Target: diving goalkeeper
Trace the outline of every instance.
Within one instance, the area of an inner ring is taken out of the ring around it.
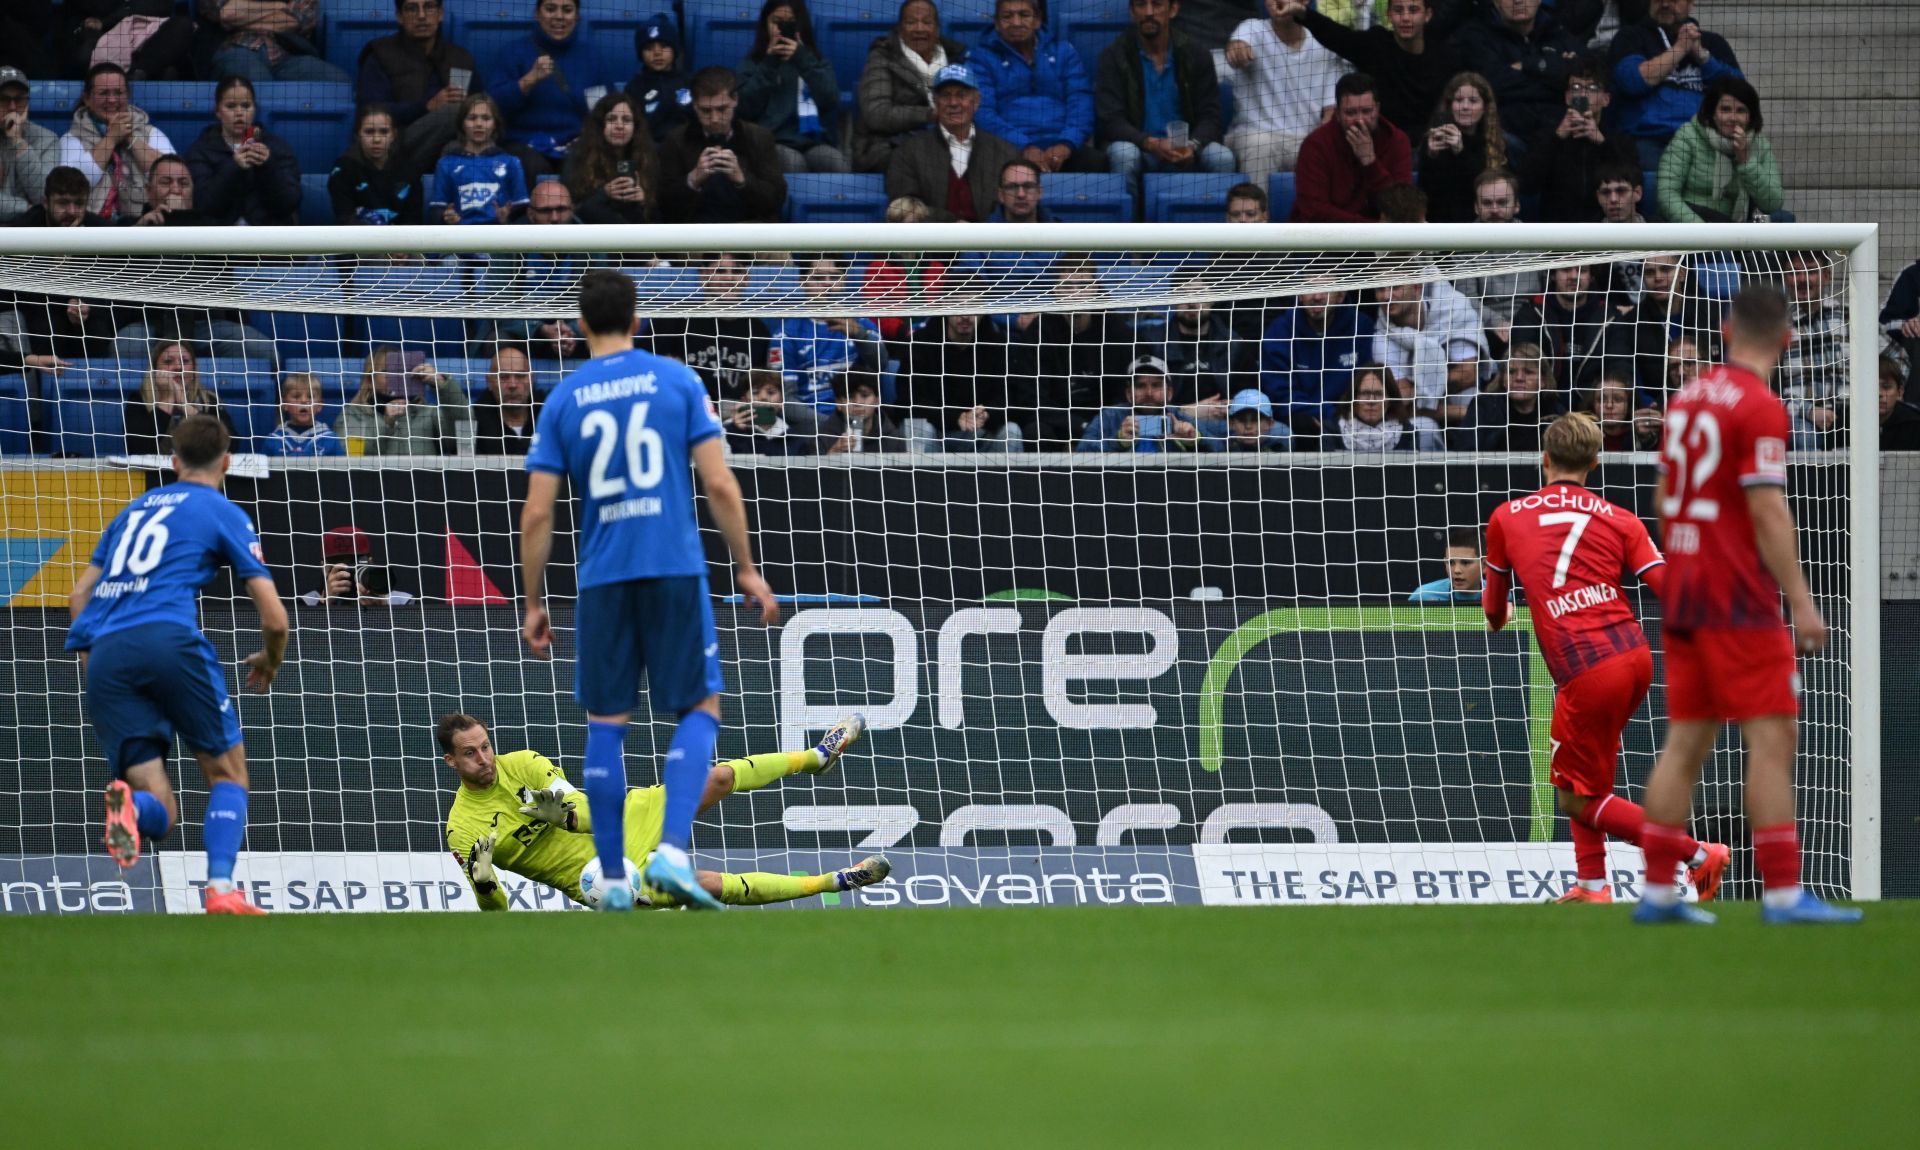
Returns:
[[[456,862],[467,876],[482,910],[508,910],[508,898],[496,875],[496,866],[555,889],[577,902],[584,902],[579,884],[582,868],[596,856],[587,803],[555,764],[533,750],[523,750],[495,756],[486,724],[474,716],[456,712],[440,718],[436,733],[445,761],[461,779],[447,819],[446,838]],[[838,721],[816,748],[756,755],[712,766],[699,806],[703,811],[728,794],[756,789],[795,773],[825,774],[864,731],[864,719],[857,714]],[[888,860],[875,854],[850,867],[824,875],[697,872],[697,880],[706,891],[729,905],[761,905],[867,886],[885,879],[891,869]],[[655,786],[628,790],[624,808],[625,854],[641,866],[660,841],[665,788]],[[676,905],[671,897],[649,889],[648,900],[655,907]]]

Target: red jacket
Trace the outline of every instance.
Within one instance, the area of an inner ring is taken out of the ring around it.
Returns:
[[[1291,217],[1294,222],[1378,222],[1378,193],[1390,185],[1413,181],[1409,137],[1383,117],[1379,120],[1373,134],[1375,163],[1363,167],[1357,162],[1337,118],[1315,129],[1302,144],[1296,170],[1297,196]]]

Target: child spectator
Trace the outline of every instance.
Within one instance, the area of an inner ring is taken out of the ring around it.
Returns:
[[[820,426],[820,443],[824,445],[822,454],[850,454],[903,453],[909,450],[909,444],[899,423],[890,417],[881,405],[877,380],[867,374],[851,377],[837,410],[823,420]]]
[[[209,223],[221,225],[289,225],[297,223],[301,197],[300,174],[293,149],[286,141],[256,124],[256,103],[253,83],[239,75],[229,75],[218,83],[215,94],[216,122],[205,129],[184,156],[194,179],[195,207]]]
[[[779,372],[766,369],[754,369],[749,374],[749,385],[745,398],[727,401],[729,409],[725,423],[727,444],[730,450],[739,454],[789,456],[813,454],[812,435],[796,427],[798,420],[790,421],[784,386]]]
[[[423,195],[417,170],[397,153],[396,129],[392,115],[384,105],[368,104],[357,109],[351,142],[329,175],[328,186],[335,224],[417,224],[423,222]]]
[[[460,137],[438,161],[427,218],[450,224],[487,224],[505,221],[514,208],[530,200],[525,173],[519,159],[502,151],[498,144],[501,125],[500,107],[485,93],[476,93],[463,101],[460,122]]]
[[[1881,451],[1920,451],[1920,409],[1904,401],[1905,373],[1899,359],[1884,355],[1878,361],[1880,445]]]
[[[881,368],[880,330],[872,320],[843,316],[831,318],[798,318],[773,323],[772,363],[779,367],[793,401],[813,406],[820,416],[830,415],[850,373],[873,374]],[[843,310],[850,291],[845,260],[839,257],[822,255],[806,260],[801,267],[801,290],[813,312]]]
[[[1485,78],[1474,72],[1462,72],[1446,84],[1419,149],[1419,185],[1428,195],[1428,219],[1437,223],[1474,221],[1475,183],[1482,171],[1507,168],[1507,146],[1493,89]]]
[[[639,107],[631,96],[621,91],[600,98],[567,154],[565,182],[572,194],[576,213],[583,223],[644,223],[654,219],[659,165],[651,137],[639,117]]]
[[[904,252],[873,260],[866,265],[861,292],[871,302],[892,306],[906,300],[923,299],[938,292],[946,267],[945,262],[920,252]],[[902,196],[889,201],[885,222],[926,222],[932,217],[928,205],[916,197]],[[887,341],[902,341],[911,333],[915,321],[905,316],[887,316],[876,320],[882,334]]]
[[[817,52],[811,16],[803,0],[764,0],[750,55],[737,66],[739,114],[772,131],[783,172],[850,172],[847,158],[835,144],[839,137],[839,93],[832,65]]]
[[[1652,407],[1634,408],[1635,391],[1630,368],[1623,365],[1610,365],[1603,373],[1600,386],[1589,393],[1582,407],[1597,417],[1603,436],[1603,450],[1612,452],[1653,451],[1659,449],[1664,417],[1660,409]]]
[[[1478,446],[1487,451],[1537,452],[1542,450],[1541,437],[1545,428],[1567,410],[1558,381],[1554,378],[1552,363],[1544,359],[1539,344],[1521,343],[1514,345],[1504,369],[1475,402]]]
[[[671,17],[657,14],[635,31],[636,56],[641,67],[627,84],[626,92],[642,111],[652,140],[663,140],[669,132],[689,121],[691,114],[691,75],[683,65],[681,45]]]
[[[261,441],[261,450],[265,455],[277,457],[320,457],[343,456],[347,454],[346,444],[326,425],[315,421],[320,407],[320,384],[312,374],[300,372],[285,374],[280,389],[281,423]]]
[[[1223,437],[1209,437],[1205,444],[1210,450],[1230,452],[1287,450],[1291,434],[1286,426],[1275,421],[1270,400],[1256,388],[1249,388],[1236,393],[1229,402],[1227,413],[1227,434]]]

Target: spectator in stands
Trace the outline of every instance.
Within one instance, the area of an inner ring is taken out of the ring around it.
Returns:
[[[183,81],[192,79],[195,30],[192,16],[174,0],[64,0],[55,17],[52,45],[60,77],[82,77],[95,61],[106,59],[123,65],[134,80]],[[0,41],[15,35],[0,21]]]
[[[526,456],[542,405],[535,393],[530,355],[526,347],[516,344],[504,344],[495,348],[488,367],[486,392],[473,402],[475,454]]]
[[[220,408],[215,395],[200,382],[196,357],[185,344],[171,340],[154,343],[149,368],[136,396],[126,402],[124,418],[127,452],[132,455],[171,455],[171,430],[183,420],[195,414],[212,414],[227,426],[230,436],[236,432],[229,416]]]
[[[652,220],[657,199],[659,161],[634,99],[626,93],[617,91],[600,98],[566,156],[566,183],[582,223],[646,223]]]
[[[903,300],[924,298],[938,293],[946,268],[945,261],[916,251],[889,253],[866,263],[860,291],[871,302],[891,306]],[[916,197],[906,196],[890,200],[886,214],[887,223],[925,222],[931,218],[930,208]],[[885,316],[877,320],[882,336],[889,341],[905,339],[915,324],[905,316]]]
[[[1389,370],[1377,364],[1360,364],[1353,369],[1347,387],[1334,407],[1336,413],[1329,421],[1328,432],[1337,431],[1337,436],[1322,433],[1316,424],[1310,442],[1313,448],[1303,444],[1299,428],[1295,429],[1294,449],[1343,450],[1354,452],[1381,452],[1411,450],[1414,438],[1410,425],[1412,406],[1410,400],[1399,395],[1397,382]]]
[[[1495,361],[1506,356],[1513,321],[1522,301],[1539,295],[1545,288],[1545,274],[1537,270],[1498,273],[1477,277],[1455,278],[1453,286],[1476,307],[1486,338],[1490,355]],[[1490,169],[1476,177],[1474,192],[1474,218],[1478,223],[1511,223],[1517,221],[1519,186],[1513,173],[1505,169]]]
[[[1699,378],[1702,372],[1702,344],[1690,336],[1682,335],[1673,338],[1667,345],[1665,356],[1666,397],[1669,398]]]
[[[1194,272],[1175,280],[1174,289],[1189,297],[1172,306],[1163,328],[1165,339],[1149,351],[1167,361],[1176,401],[1207,405],[1205,413],[1214,418],[1225,418],[1228,397],[1259,385],[1257,343],[1235,341],[1227,314],[1207,299],[1193,298],[1213,290],[1204,275]]]
[[[1457,38],[1466,67],[1488,79],[1498,100],[1505,127],[1523,141],[1535,138],[1560,119],[1570,65],[1584,45],[1561,29],[1550,15],[1541,11],[1541,0],[1492,0],[1497,19],[1468,23]]]
[[[1141,174],[1146,171],[1201,171],[1219,173],[1235,171],[1235,155],[1221,140],[1223,129],[1217,80],[1209,50],[1172,28],[1179,11],[1179,0],[1129,0],[1132,25],[1101,53],[1096,69],[1095,98],[1097,133],[1111,171],[1125,176],[1137,203],[1141,201]]]
[[[321,57],[318,46],[323,13],[321,0],[198,0],[198,15],[203,24],[226,31],[228,35],[212,55],[212,74],[217,80],[236,75],[257,83],[279,80],[324,83],[350,83],[350,76]]]
[[[1246,19],[1234,30],[1226,48],[1226,61],[1233,70],[1235,121],[1224,140],[1251,181],[1264,184],[1273,172],[1294,170],[1304,138],[1330,116],[1334,84],[1348,70],[1335,53],[1309,34],[1298,18],[1307,11],[1303,0],[1265,0],[1266,19]],[[1424,4],[1424,0],[1400,0],[1404,3]]]
[[[1341,78],[1336,87],[1336,113],[1334,118],[1311,133],[1302,147],[1297,172],[1297,196],[1292,218],[1297,222],[1374,222],[1379,214],[1378,193],[1392,184],[1412,182],[1411,155],[1408,139],[1399,129],[1381,119],[1373,81],[1367,74],[1356,72]]]
[[[712,223],[778,222],[788,192],[772,134],[760,125],[736,119],[735,75],[727,68],[709,67],[695,74],[691,90],[694,119],[675,128],[661,149],[661,195],[668,221]]]
[[[1651,406],[1635,407],[1635,390],[1628,365],[1608,365],[1604,370],[1598,387],[1588,392],[1581,407],[1595,416],[1603,435],[1603,450],[1615,452],[1654,451],[1659,449],[1664,418],[1660,408]]]
[[[1639,210],[1644,194],[1644,177],[1638,169],[1627,164],[1610,163],[1601,167],[1597,173],[1593,196],[1600,215],[1600,222],[1619,223],[1642,223],[1646,222]]]
[[[1230,223],[1269,223],[1269,197],[1266,189],[1260,185],[1249,182],[1235,185],[1228,191],[1224,220]]]
[[[1022,154],[1010,142],[981,129],[974,119],[982,100],[971,65],[947,65],[934,78],[935,131],[915,134],[895,148],[889,164],[885,188],[890,199],[909,195],[926,203],[935,221],[979,221],[988,215],[997,201],[999,175],[1007,163]]]
[[[1641,394],[1660,406],[1669,398],[1667,378],[1670,347],[1677,343],[1685,347],[1687,358],[1697,359],[1697,347],[1711,346],[1719,323],[1719,306],[1691,291],[1689,271],[1678,255],[1658,255],[1647,258],[1641,266],[1641,288],[1632,309],[1619,317],[1608,327],[1604,354],[1608,363],[1631,362],[1633,378]]]
[[[1682,126],[1698,115],[1705,86],[1725,75],[1741,76],[1739,61],[1727,41],[1716,33],[1706,32],[1692,16],[1693,0],[1651,0],[1646,18],[1630,27],[1622,27],[1612,40],[1608,58],[1615,94],[1617,127],[1636,139],[1642,170],[1657,171],[1666,144]]]
[[[903,453],[910,449],[904,431],[881,404],[877,379],[869,375],[858,375],[849,380],[846,392],[836,410],[821,423],[819,437],[822,454]]]
[[[1204,444],[1209,450],[1230,452],[1259,451],[1284,451],[1290,447],[1291,434],[1288,428],[1275,420],[1271,403],[1265,394],[1256,388],[1250,388],[1235,393],[1227,405],[1227,434],[1223,437],[1209,437]]]
[[[519,158],[531,177],[553,172],[593,104],[606,92],[621,86],[622,74],[587,36],[578,35],[580,20],[578,0],[536,0],[535,25],[527,39],[507,44],[486,68],[487,90],[506,117],[506,148]]]
[[[1511,334],[1512,343],[1535,343],[1543,349],[1545,361],[1551,365],[1552,375],[1563,388],[1590,387],[1600,370],[1604,339],[1612,316],[1605,292],[1597,288],[1596,276],[1605,272],[1590,264],[1554,269],[1548,273],[1548,290],[1539,302],[1524,301],[1517,310]]]
[[[788,402],[781,373],[772,369],[753,369],[749,374],[748,388],[740,399],[723,400],[724,422],[728,447],[736,454],[783,456],[811,455],[815,453],[813,428],[818,426],[810,411],[807,423],[787,418],[795,405]]]
[[[1593,56],[1583,56],[1572,63],[1564,96],[1565,108],[1559,123],[1530,142],[1522,174],[1524,185],[1540,194],[1540,218],[1547,222],[1598,222],[1602,216],[1593,194],[1602,166],[1638,166],[1637,151],[1632,138],[1624,133],[1604,131],[1603,125],[1610,102],[1606,68]]]
[[[923,130],[933,122],[932,79],[947,64],[965,62],[968,50],[958,42],[941,35],[938,12],[932,0],[904,0],[894,30],[872,42],[858,85],[859,114],[853,130],[853,166],[861,172],[885,172],[893,150],[910,134]]]
[[[1899,274],[1878,316],[1885,340],[1904,349],[1910,362],[1920,362],[1920,357],[1914,354],[1920,347],[1920,317],[1920,260],[1916,260]]]
[[[1050,250],[969,252],[961,257],[956,269],[962,278],[981,280],[999,290],[1018,290],[1041,285],[1062,253]],[[1022,223],[1057,222],[1044,205],[1039,170],[1028,160],[1020,156],[1002,165],[996,186],[996,203],[986,222]],[[1032,312],[1008,321],[1023,324],[1032,323]]]
[[[1508,360],[1493,382],[1475,400],[1474,424],[1479,448],[1486,451],[1506,451],[1532,453],[1542,450],[1541,437],[1546,427],[1567,410],[1564,396],[1538,343],[1513,344]]]
[[[1386,25],[1375,23],[1364,31],[1355,30],[1307,7],[1306,0],[1282,0],[1282,5],[1321,43],[1362,71],[1377,78],[1381,114],[1411,139],[1426,131],[1431,112],[1447,79],[1463,70],[1458,48],[1429,26],[1435,16],[1433,0],[1387,0]]]
[[[1484,577],[1482,559],[1483,550],[1479,529],[1475,527],[1458,527],[1447,530],[1444,563],[1447,573],[1446,577],[1422,584],[1409,597],[1409,603],[1431,605],[1464,604],[1478,605],[1481,601]]]
[[[1009,346],[1002,334],[993,332],[980,315],[958,313],[927,325],[911,335],[904,359],[905,402],[913,417],[925,423],[938,450],[950,452],[1020,452],[1023,438],[1018,425],[1007,420]]]
[[[1141,356],[1126,367],[1127,391],[1124,403],[1103,408],[1088,425],[1075,450],[1082,452],[1151,452],[1199,450],[1203,442],[1200,428],[1174,405],[1167,364],[1155,356]]]
[[[1429,199],[1428,217],[1437,224],[1473,221],[1476,180],[1483,171],[1507,168],[1507,145],[1492,87],[1483,76],[1467,71],[1451,78],[1445,86],[1420,143],[1418,180]]]
[[[61,139],[60,164],[80,171],[91,184],[89,210],[112,223],[135,220],[146,210],[145,174],[159,156],[175,153],[172,142],[149,122],[146,112],[129,105],[127,73],[116,64],[100,63],[90,69],[69,132]]]
[[[184,155],[193,175],[196,207],[211,223],[225,225],[289,225],[297,223],[301,197],[300,173],[291,144],[257,124],[254,85],[242,76],[231,75],[219,81],[215,94],[216,123],[206,128]]]
[[[803,0],[764,0],[752,47],[737,69],[739,114],[773,132],[782,169],[788,172],[850,172],[847,157],[838,149],[840,96],[832,65],[818,52],[809,12]]]
[[[363,365],[361,386],[344,408],[335,429],[348,443],[349,453],[373,456],[418,456],[446,454],[447,441],[455,434],[457,423],[469,417],[469,402],[462,384],[438,372],[423,354],[385,346],[375,348]]]
[[[1038,313],[1013,326],[1009,407],[1026,443],[1035,451],[1071,451],[1102,401],[1108,380],[1117,378],[1134,354],[1135,333],[1129,318],[1122,310],[1087,306]],[[1101,295],[1094,261],[1082,253],[1058,258],[1052,265],[1054,301],[1092,304]]]
[[[829,318],[797,318],[778,321],[772,325],[773,348],[791,400],[813,407],[820,417],[831,414],[849,379],[855,375],[877,375],[884,365],[879,327],[869,319],[842,315]],[[824,316],[845,308],[845,299],[851,293],[844,256],[817,254],[799,259],[801,291],[810,313]]]
[[[528,345],[539,358],[574,359],[586,356],[586,345],[573,316],[565,315],[543,319],[497,319],[481,324],[480,335],[490,357],[492,347],[502,344]],[[501,277],[523,289],[533,290],[534,285],[570,285],[584,269],[585,257],[530,251],[511,255],[495,254],[488,263],[487,275]],[[531,194],[524,217],[514,220],[542,227],[581,224],[566,184],[550,176],[536,183]]]
[[[135,222],[133,226],[191,226],[224,223],[209,218],[196,207],[196,184],[191,165],[183,157],[169,155],[157,159],[148,174],[149,209]]]
[[[1884,355],[1878,359],[1880,451],[1920,451],[1920,409],[1902,399],[1906,386],[1906,373],[1899,359]]]
[[[18,68],[0,68],[0,221],[11,221],[41,201],[47,174],[59,163],[60,137],[29,120],[30,89],[28,80]]]
[[[480,91],[465,98],[460,109],[461,138],[442,155],[435,171],[426,216],[430,221],[451,224],[487,224],[505,222],[515,207],[529,202],[528,180],[519,158],[502,150],[499,144],[501,128],[500,109],[492,97]]]
[[[1427,223],[1427,212],[1428,198],[1425,192],[1412,183],[1395,183],[1381,190],[1379,197],[1380,214],[1378,223]]]
[[[1003,140],[1045,172],[1068,170],[1096,171],[1104,167],[1101,152],[1089,146],[1095,123],[1094,87],[1089,71],[1073,45],[1047,32],[1040,0],[996,0],[993,25],[966,61],[980,91],[979,119],[982,130]]]
[[[672,130],[688,122],[691,118],[692,78],[684,64],[682,44],[672,18],[666,15],[656,15],[635,31],[635,49],[640,68],[628,83],[626,91],[642,110],[652,141],[663,141]]]
[[[1426,416],[1445,429],[1469,427],[1481,377],[1481,367],[1489,353],[1476,309],[1445,280],[1377,288],[1384,307],[1372,343],[1372,359],[1390,369],[1397,378],[1413,382],[1416,416]]]
[[[1372,318],[1347,301],[1345,292],[1301,292],[1294,305],[1277,315],[1262,341],[1262,390],[1274,401],[1276,415],[1289,425],[1296,438],[1316,435],[1336,417],[1335,401],[1349,390],[1355,365],[1367,360],[1375,333]]]
[[[1291,305],[1291,299],[1283,295],[1262,298],[1238,299],[1229,302],[1224,309],[1235,340],[1245,344],[1251,354],[1257,358],[1257,349],[1265,332],[1279,313]],[[1265,223],[1270,221],[1270,206],[1266,187],[1244,182],[1229,189],[1226,200],[1225,221],[1231,223]]]
[[[396,152],[397,135],[392,114],[381,104],[367,104],[356,110],[351,143],[335,164],[327,183],[335,224],[421,224],[424,210],[419,168]]]
[[[1765,134],[1757,91],[1741,76],[1723,75],[1710,82],[1702,99],[1699,115],[1676,131],[1660,162],[1656,199],[1661,217],[1672,222],[1745,222],[1756,217],[1790,221],[1792,215],[1783,211],[1782,177]]]
[[[468,94],[480,90],[473,53],[447,39],[444,28],[444,0],[395,0],[398,32],[369,42],[359,54],[355,98],[356,106],[385,105],[400,134],[396,147],[414,169],[425,170],[459,134],[459,111]]]
[[[725,252],[696,256],[701,288],[701,301],[711,309],[707,314],[689,318],[652,319],[647,338],[652,352],[684,362],[703,376],[713,398],[734,398],[746,395],[749,370],[770,366],[771,333],[761,321],[727,305],[743,296],[749,276],[749,257]]]
[[[107,304],[74,297],[51,297],[21,292],[14,295],[25,346],[30,352],[23,365],[56,372],[70,360],[112,357],[115,322],[114,309]],[[87,210],[89,190],[86,177],[71,167],[55,167],[44,182],[42,202],[15,219],[12,225],[30,227],[105,227],[107,222]]]
[[[1834,433],[1841,428],[1847,400],[1849,351],[1845,293],[1832,291],[1832,259],[1824,252],[1797,250],[1786,253],[1785,280],[1791,307],[1791,340],[1773,382],[1792,419],[1792,447],[1797,450],[1813,450],[1837,446]]]
[[[301,372],[289,372],[282,379],[279,390],[280,423],[261,440],[261,453],[274,457],[338,457],[347,455],[346,444],[325,424],[315,421],[321,406],[321,384],[312,374]]]

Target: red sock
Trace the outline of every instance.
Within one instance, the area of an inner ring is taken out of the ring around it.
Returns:
[[[1570,830],[1575,852],[1577,877],[1581,880],[1601,880],[1605,878],[1605,840],[1603,834],[1577,820],[1570,820]]]
[[[1691,857],[1691,849],[1687,844],[1694,842],[1681,827],[1664,825],[1649,821],[1643,821],[1641,843],[1645,858],[1645,882],[1647,890],[1662,887],[1671,888],[1676,879],[1677,867],[1684,860]]]
[[[1604,796],[1588,803],[1583,814],[1584,819],[1596,829],[1609,836],[1636,845],[1641,843],[1645,813],[1642,807],[1628,800],[1614,796]],[[1687,835],[1681,860],[1690,862],[1699,849],[1701,843]]]
[[[1756,862],[1765,890],[1797,886],[1800,882],[1800,852],[1796,825],[1792,822],[1756,828],[1753,833]]]

